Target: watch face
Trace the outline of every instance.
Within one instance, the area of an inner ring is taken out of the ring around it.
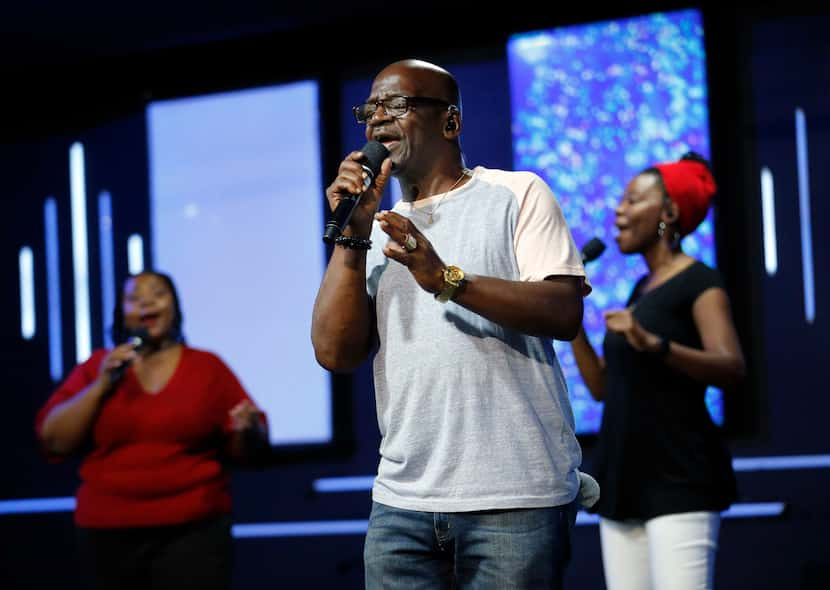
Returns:
[[[455,266],[448,266],[445,271],[444,277],[446,282],[452,284],[456,286],[464,279],[464,275],[463,271],[459,268]]]

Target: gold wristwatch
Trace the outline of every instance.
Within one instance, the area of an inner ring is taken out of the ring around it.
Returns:
[[[445,303],[451,300],[456,291],[463,283],[465,279],[465,274],[458,266],[449,265],[442,269],[443,275],[444,285],[441,291],[435,294],[435,298],[440,302]]]

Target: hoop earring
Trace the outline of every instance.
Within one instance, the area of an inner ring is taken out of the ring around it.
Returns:
[[[661,220],[658,224],[657,235],[661,238],[664,236],[666,228],[667,227],[664,221]]]

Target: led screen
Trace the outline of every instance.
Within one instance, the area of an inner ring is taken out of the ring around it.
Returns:
[[[328,443],[332,434],[330,376],[316,363],[309,336],[312,307],[325,263],[325,252],[321,238],[323,224],[317,83],[307,81],[286,85],[151,103],[147,110],[149,146],[153,267],[171,274],[179,287],[185,320],[184,329],[190,345],[216,352],[226,361],[258,404],[268,413],[272,444]]]
[[[600,351],[604,332],[603,310],[625,306],[635,281],[647,271],[640,256],[621,256],[614,241],[614,210],[629,179],[654,163],[676,159],[691,149],[709,158],[706,69],[701,18],[699,12],[691,10],[517,34],[507,41],[511,100],[514,167],[535,172],[548,181],[559,201],[579,247],[597,236],[608,246],[601,258],[586,267],[594,290],[586,300],[584,323],[591,343]],[[598,432],[603,405],[593,401],[579,375],[569,343],[556,342],[556,350],[570,389],[579,434]],[[711,212],[702,225],[682,242],[684,251],[710,265],[715,266],[714,234]],[[716,423],[723,423],[721,392],[711,387],[705,400]]]

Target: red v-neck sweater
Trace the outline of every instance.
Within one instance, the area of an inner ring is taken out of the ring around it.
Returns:
[[[144,390],[131,369],[127,370],[121,382],[103,404],[92,432],[91,448],[82,460],[79,472],[82,483],[77,491],[76,522],[81,527],[108,528],[178,524],[230,512],[229,478],[220,462],[219,455],[231,430],[229,410],[248,396],[236,377],[217,355],[185,346],[173,376],[160,392],[151,395]],[[104,349],[95,351],[87,361],[76,367],[38,412],[35,427],[39,435],[43,420],[51,409],[89,386],[97,377],[100,365],[107,353]]]

